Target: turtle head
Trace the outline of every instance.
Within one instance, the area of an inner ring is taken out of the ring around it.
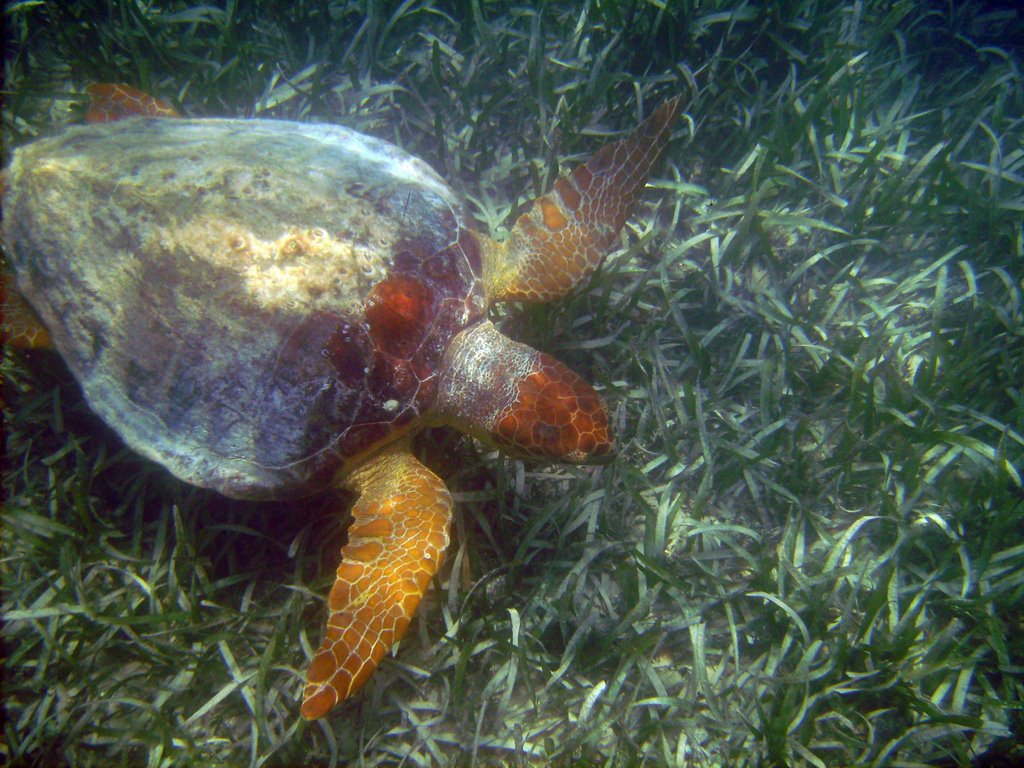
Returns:
[[[445,356],[438,393],[437,412],[442,420],[519,457],[576,462],[591,462],[609,458],[613,447],[608,425],[608,414],[603,400],[591,386],[557,359],[505,337],[489,322],[485,321],[464,330],[453,339]]]

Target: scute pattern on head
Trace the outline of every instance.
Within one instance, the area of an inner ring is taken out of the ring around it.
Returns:
[[[441,378],[436,411],[439,416],[458,423],[476,436],[518,456],[566,461],[598,460],[611,452],[612,443],[604,401],[581,377],[555,358],[504,337],[490,322],[485,321],[468,328],[452,340],[441,368]]]
[[[611,452],[612,444],[604,401],[574,372],[554,357],[537,352],[529,374],[517,382],[515,398],[497,416],[493,430],[495,441],[507,451],[540,459],[552,458],[565,461],[597,460]]]

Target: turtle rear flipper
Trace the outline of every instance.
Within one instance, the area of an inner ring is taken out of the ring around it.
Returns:
[[[329,616],[326,635],[309,668],[301,712],[306,719],[317,719],[361,688],[393,645],[401,639],[434,574],[442,563],[448,543],[453,500],[441,480],[417,460],[404,441],[385,449],[353,473],[346,484],[360,494],[353,508],[348,542],[341,550],[343,560],[337,570],[337,578],[328,598]]]
[[[549,301],[564,295],[593,271],[607,252],[634,207],[638,195],[665,149],[678,111],[680,97],[676,97],[659,106],[650,117],[625,139],[604,147],[571,174],[556,181],[551,192],[535,199],[528,210],[518,219],[508,239],[500,243],[485,242],[488,294],[492,301]]]
[[[14,276],[4,270],[0,280],[0,337],[5,345],[22,349],[52,349],[52,340],[44,325],[30,306],[14,288]]]
[[[97,83],[86,88],[90,98],[89,108],[85,120],[90,123],[106,123],[130,117],[180,117],[180,113],[165,102],[145,92],[124,84],[110,83]]]

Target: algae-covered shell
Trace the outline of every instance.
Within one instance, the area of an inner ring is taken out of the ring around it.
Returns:
[[[412,428],[434,401],[439,360],[453,334],[482,316],[485,305],[477,238],[455,194],[426,164],[389,144],[340,127],[279,121],[132,119],[111,124],[75,127],[17,150],[7,174],[3,229],[19,287],[53,333],[54,343],[80,382],[92,407],[134,447],[187,481],[237,496],[266,497],[312,492],[331,483],[349,461],[401,429]]]
[[[452,192],[427,166],[389,144],[337,127],[283,122],[175,119],[175,111],[126,86],[98,84],[89,118],[103,120],[149,108],[168,119],[133,119],[72,129],[18,150],[7,175],[3,229],[19,289],[40,315],[94,410],[134,448],[190,482],[237,496],[264,497],[306,494],[330,485],[353,490],[352,522],[329,597],[326,633],[309,666],[301,713],[318,718],[359,690],[407,628],[448,547],[453,500],[445,485],[411,451],[410,435],[426,424],[447,424],[519,455],[584,462],[609,456],[613,446],[602,397],[565,363],[506,337],[484,315],[490,301],[552,301],[582,282],[611,247],[670,136],[679,99],[667,101],[630,135],[605,147],[528,206],[503,242],[478,238]]]

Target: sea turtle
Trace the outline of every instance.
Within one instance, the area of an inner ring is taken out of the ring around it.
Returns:
[[[566,294],[594,269],[615,240],[670,136],[679,99],[666,101],[628,137],[605,147],[528,207],[503,243],[481,236],[454,192],[426,164],[387,142],[339,126],[270,120],[132,118],[107,122],[120,111],[173,114],[169,108],[123,87],[94,87],[93,124],[75,126],[17,149],[6,173],[3,213],[4,242],[19,290],[39,315],[93,408],[130,446],[190,483],[242,498],[301,497],[338,485],[358,494],[329,603],[326,636],[310,665],[301,714],[316,719],[362,687],[393,644],[402,637],[448,546],[452,499],[443,482],[412,455],[409,438],[423,426],[447,424],[523,457],[581,462],[606,456],[613,447],[602,397],[562,362],[503,336],[486,316],[491,302],[548,301]]]

